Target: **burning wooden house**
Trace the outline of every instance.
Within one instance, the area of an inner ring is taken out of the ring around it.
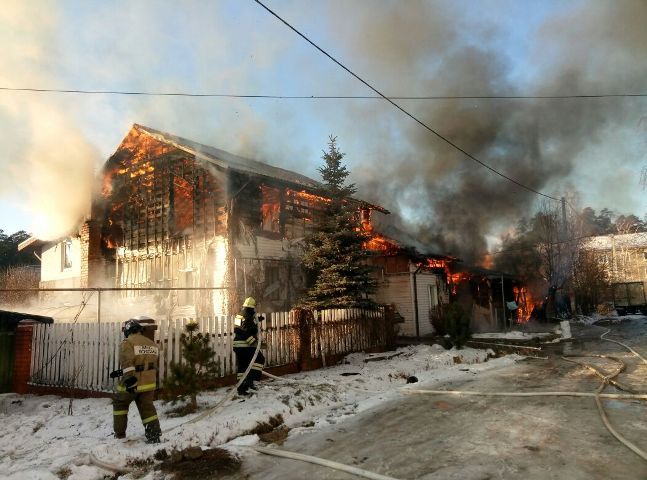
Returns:
[[[464,265],[455,265],[449,278],[449,286],[453,302],[459,303],[472,315],[471,327],[474,332],[491,332],[510,328],[514,325],[527,322],[530,318],[534,304],[527,289],[518,278],[508,274],[476,266]]]
[[[44,269],[41,285],[51,285],[67,275],[77,280],[67,282],[70,286],[91,287],[118,287],[131,290],[128,296],[147,294],[134,288],[186,288],[154,294],[172,310],[172,316],[200,316],[232,312],[238,309],[241,298],[252,295],[260,302],[264,311],[284,311],[292,307],[303,290],[305,279],[299,260],[299,242],[313,227],[322,216],[327,199],[321,195],[322,184],[303,175],[256,161],[243,158],[215,148],[135,124],[102,169],[103,185],[101,195],[93,203],[91,216],[81,228],[79,237],[49,244],[43,248],[43,262],[53,259],[51,269]],[[384,208],[351,198],[356,204],[363,222],[369,222],[373,211],[388,213]]]
[[[371,263],[375,266],[379,281],[376,298],[379,303],[393,304],[396,310],[403,318],[399,333],[400,336],[417,337],[432,335],[435,331],[434,325],[442,313],[442,305],[449,303],[450,297],[449,283],[450,267],[458,260],[454,257],[429,253],[422,254],[408,242],[399,241],[378,233],[374,233],[366,247],[378,254],[371,258]]]

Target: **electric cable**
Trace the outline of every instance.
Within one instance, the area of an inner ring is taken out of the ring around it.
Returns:
[[[647,97],[647,94],[636,93],[622,94],[577,94],[555,95],[418,95],[390,95],[386,96],[372,95],[293,95],[259,94],[204,93],[184,92],[139,91],[133,90],[104,90],[82,89],[66,89],[0,86],[0,91],[17,92],[48,93],[103,95],[142,96],[213,98],[299,100],[352,100],[356,99],[363,100],[384,100],[384,98],[396,100],[507,100],[544,99],[585,99],[608,98],[633,98]]]
[[[497,170],[488,164],[480,160],[441,134],[388,97],[383,94],[369,83],[340,62],[334,57],[315,43],[259,0],[253,0],[258,4],[294,32],[340,67],[386,101],[431,133],[449,145],[480,165],[494,173],[524,189],[536,194],[555,201],[561,201],[560,199],[541,192],[520,182]]]

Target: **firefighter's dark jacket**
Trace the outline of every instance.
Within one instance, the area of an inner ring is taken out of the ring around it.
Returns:
[[[258,326],[257,321],[255,318],[255,313],[250,311],[236,315],[236,319],[242,322],[240,326],[235,326],[234,331],[234,337],[233,346],[234,350],[241,348],[256,348],[258,340]]]
[[[142,334],[136,333],[128,336],[120,345],[120,363],[123,370],[123,377],[117,388],[117,392],[125,392],[126,388],[124,383],[126,379],[133,376],[137,379],[136,392],[144,392],[156,390],[156,368],[158,359],[159,351],[155,342]]]

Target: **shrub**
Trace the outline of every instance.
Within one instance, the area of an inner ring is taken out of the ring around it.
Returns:
[[[214,360],[215,352],[209,344],[210,335],[198,332],[198,323],[192,322],[185,325],[185,330],[180,339],[183,361],[172,363],[170,369],[170,373],[164,385],[167,394],[182,397],[187,397],[191,400],[189,406],[194,412],[197,407],[197,393],[211,387],[220,374],[220,364]]]
[[[470,317],[467,311],[459,303],[452,303],[445,308],[443,314],[443,319],[444,329],[450,337],[452,345],[458,349],[462,348],[466,341],[471,337],[470,324]]]

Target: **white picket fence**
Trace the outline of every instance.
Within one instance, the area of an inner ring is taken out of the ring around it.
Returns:
[[[94,391],[113,391],[116,382],[108,374],[118,368],[119,346],[123,338],[121,322],[34,324],[32,341],[31,384]],[[322,312],[312,326],[309,349],[311,358],[348,353],[373,347],[383,343],[385,334],[378,329],[384,323],[376,321],[383,317],[383,310],[367,312],[359,310],[332,310]],[[265,343],[266,366],[276,366],[287,365],[298,361],[300,348],[299,328],[294,312],[276,312],[268,315],[262,324],[262,332]],[[198,319],[199,331],[210,336],[211,345],[215,353],[215,360],[219,363],[221,377],[235,373],[236,367],[232,348],[234,317],[225,315]],[[187,322],[194,321],[190,318],[164,319],[157,322],[156,341],[161,349],[158,368],[160,385],[165,380],[171,364],[182,360],[180,337]]]

